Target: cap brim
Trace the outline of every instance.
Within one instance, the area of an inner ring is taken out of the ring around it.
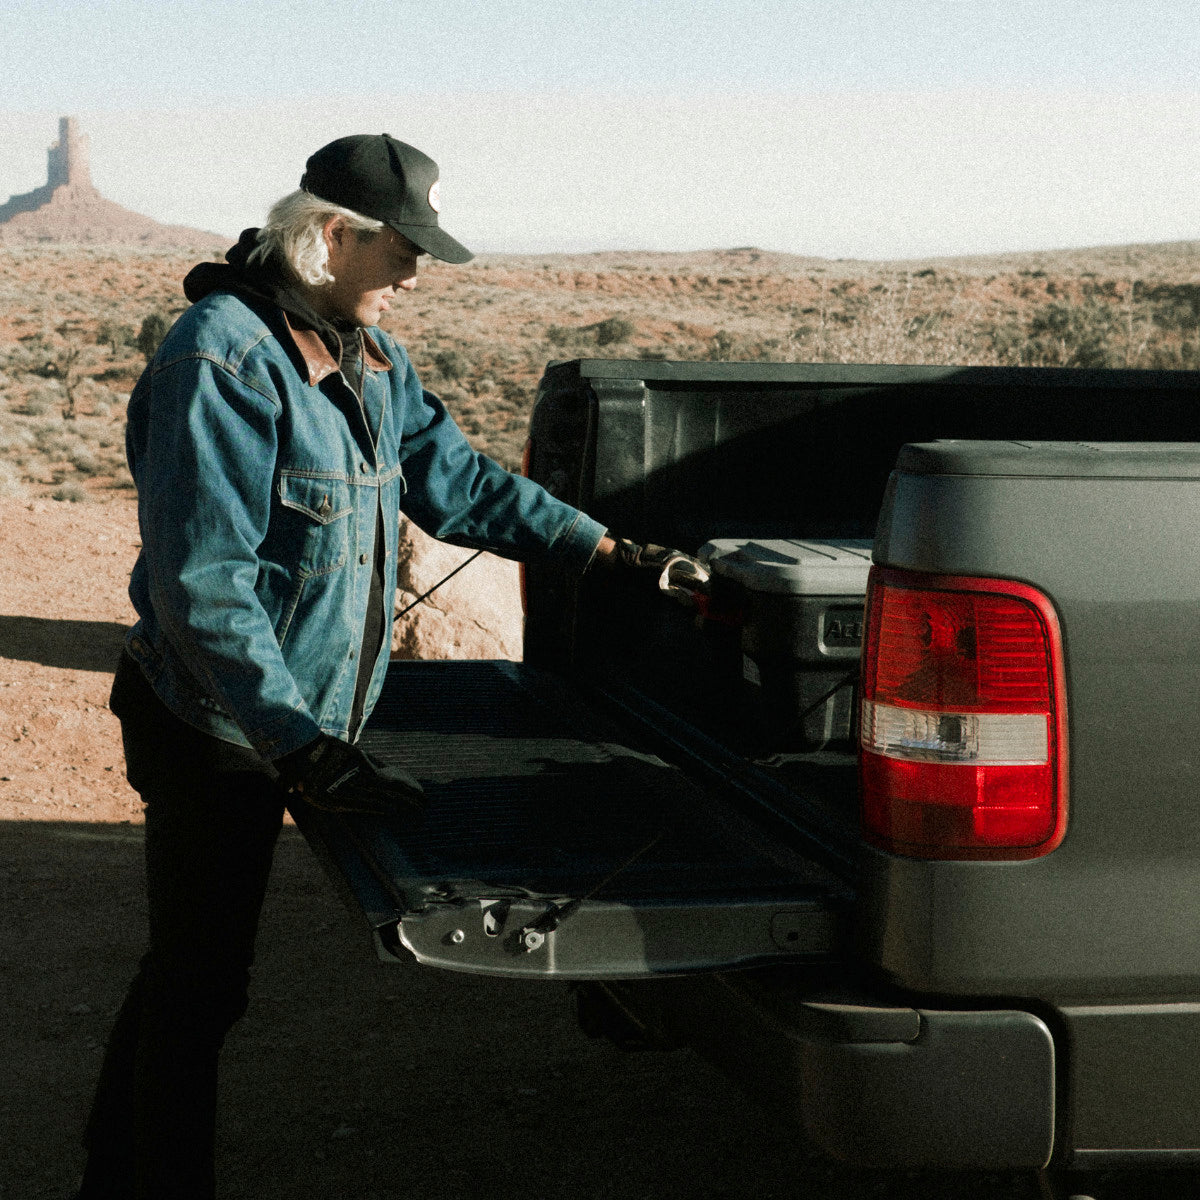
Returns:
[[[416,225],[393,221],[386,221],[388,225],[407,238],[421,250],[442,261],[454,264],[461,264],[471,261],[474,255],[455,239],[443,231],[438,225]]]

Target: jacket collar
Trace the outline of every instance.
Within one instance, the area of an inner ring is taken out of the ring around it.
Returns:
[[[328,376],[340,369],[340,364],[319,334],[313,329],[298,327],[287,312],[283,311],[284,320],[288,331],[305,364],[310,385],[315,386]],[[364,359],[367,368],[376,371],[386,371],[391,369],[393,364],[382,352],[369,333],[363,329]]]

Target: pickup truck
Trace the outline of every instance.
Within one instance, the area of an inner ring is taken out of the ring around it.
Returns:
[[[379,955],[458,971],[570,981],[583,1028],[629,1047],[693,1046],[835,1158],[860,1167],[1026,1170],[1051,1197],[1065,1170],[1200,1166],[1200,373],[596,360],[550,364],[532,414],[527,473],[622,534],[709,557],[713,587],[688,607],[624,576],[569,578],[550,566],[526,567],[524,662],[396,662],[364,740],[378,756],[404,760],[424,782],[432,803],[426,826],[405,836],[383,819],[305,814],[301,828],[370,926]],[[729,565],[739,558],[788,573],[810,553],[862,559],[861,583],[825,597],[758,590]]]

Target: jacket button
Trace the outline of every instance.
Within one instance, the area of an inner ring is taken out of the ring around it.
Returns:
[[[368,469],[368,465],[364,462],[360,462],[360,472],[367,473]]]
[[[360,565],[364,565],[368,562],[368,557],[365,552],[360,554],[359,559]]]

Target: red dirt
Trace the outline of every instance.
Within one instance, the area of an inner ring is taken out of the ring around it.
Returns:
[[[135,502],[123,498],[107,504],[68,504],[42,500],[12,505],[0,527],[0,639],[0,737],[6,747],[0,767],[0,820],[140,821],[140,803],[125,781],[118,723],[106,707],[112,669],[133,613],[124,589],[138,548]]]

